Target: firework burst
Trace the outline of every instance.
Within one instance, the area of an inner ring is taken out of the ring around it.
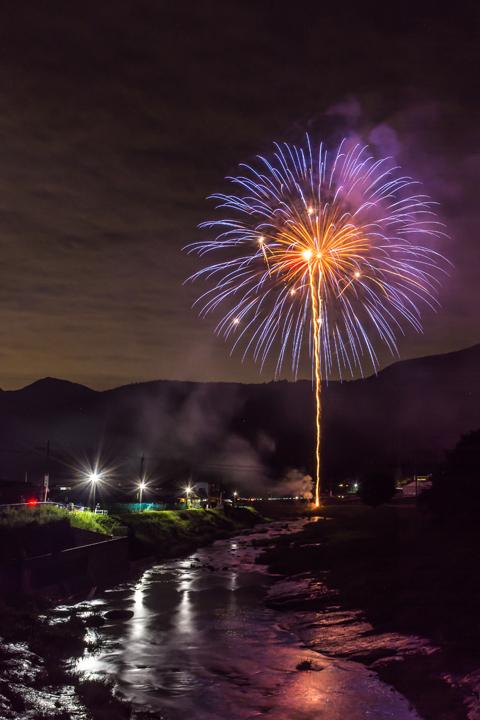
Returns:
[[[187,247],[201,255],[223,252],[223,259],[197,272],[190,280],[202,277],[214,285],[199,298],[202,317],[222,307],[225,313],[217,326],[217,334],[236,335],[234,347],[244,342],[244,355],[251,350],[262,366],[275,343],[278,349],[277,375],[290,348],[292,356],[292,371],[296,377],[303,348],[308,348],[312,361],[316,400],[317,447],[316,501],[319,505],[320,463],[321,378],[328,378],[334,366],[342,373],[362,369],[361,360],[366,355],[375,369],[378,365],[374,347],[375,338],[385,343],[393,354],[397,352],[395,337],[408,324],[421,331],[419,304],[435,305],[440,265],[443,258],[430,247],[442,233],[427,196],[412,191],[419,185],[400,174],[389,159],[375,160],[364,147],[343,142],[331,158],[321,147],[314,156],[308,136],[305,147],[278,145],[271,159],[260,157],[258,169],[242,165],[246,174],[229,179],[237,186],[235,195],[213,194],[229,215],[200,226],[221,230],[215,239],[206,239]]]

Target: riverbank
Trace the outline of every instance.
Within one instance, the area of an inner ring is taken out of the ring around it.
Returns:
[[[72,512],[53,506],[40,506],[31,507],[27,505],[18,509],[4,509],[0,511],[0,563],[18,558],[25,559],[58,552],[78,546],[75,529],[97,533],[100,537],[127,534],[129,542],[129,559],[133,561],[151,557],[162,559],[180,556],[206,544],[266,521],[258,511],[250,507],[230,508],[227,515],[223,510],[208,510],[192,509],[176,511],[151,511],[139,513],[119,513],[111,515],[97,515],[91,512]]]
[[[104,516],[86,512],[77,513],[50,506],[25,507],[0,511],[0,597],[15,599],[22,595],[46,596],[55,602],[71,599],[122,581],[133,571],[138,571],[154,562],[184,555],[217,539],[224,539],[265,520],[256,510],[247,507],[229,508],[225,511],[192,509],[177,511],[151,511]]]
[[[259,512],[250,507],[240,507],[228,510],[228,515],[222,510],[196,510],[165,511],[122,514],[116,517],[128,528],[129,548],[129,557],[132,562],[141,561],[150,557],[161,560],[182,556],[193,552],[197,549],[218,539],[224,539],[267,521]]]
[[[82,656],[85,651],[94,651],[97,641],[95,634],[91,630],[102,625],[106,620],[99,614],[81,618],[74,609],[66,607],[58,611],[43,597],[14,597],[4,598],[0,606],[0,716],[6,720],[53,718],[60,720],[122,720],[132,717],[130,706],[114,694],[113,685],[97,679],[85,678],[71,669],[74,660]],[[221,511],[192,510],[135,514],[110,517],[108,529],[122,525],[128,528],[129,550],[134,567],[139,563],[184,555],[217,539],[230,537],[252,529],[254,525],[267,521],[251,508],[238,508],[227,516]],[[28,524],[23,526],[29,542],[24,537],[20,546],[21,557],[29,548],[33,552],[35,545],[31,537],[43,538],[43,549],[60,537],[65,542],[69,535],[67,524],[72,514],[36,511],[28,516]],[[10,549],[14,547],[13,538],[22,539],[20,516],[13,516],[3,525],[4,537],[8,539]],[[29,713],[32,704],[38,709]]]
[[[97,515],[91,512],[71,512],[54,506],[44,505],[31,506],[27,505],[11,508],[1,508],[0,513],[0,563],[9,561],[17,558],[24,559],[52,553],[57,553],[76,546],[75,528],[105,535],[112,535],[121,525],[121,520],[113,516]]]
[[[394,655],[381,659],[376,655],[356,658],[374,669],[376,673],[410,700],[425,720],[465,720],[469,715],[465,700],[469,702],[472,717],[480,682],[480,625],[478,621],[478,604],[480,597],[480,579],[477,572],[480,543],[478,531],[472,524],[451,522],[436,526],[413,507],[384,507],[373,510],[352,506],[328,506],[321,510],[329,519],[309,523],[301,533],[289,538],[279,538],[275,545],[265,550],[257,561],[268,566],[269,571],[289,577],[308,572],[337,594],[321,593],[305,598],[293,597],[282,606],[286,609],[321,610],[335,602],[348,609],[362,610],[375,633],[390,632],[419,635],[430,639],[438,651],[429,654]]]

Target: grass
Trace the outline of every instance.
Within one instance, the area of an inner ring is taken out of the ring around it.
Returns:
[[[59,551],[75,546],[75,540],[72,527],[84,529],[105,534],[111,534],[116,526],[120,526],[120,521],[116,517],[98,515],[88,512],[80,513],[72,512],[53,506],[28,506],[21,508],[4,509],[0,513],[0,562],[15,558],[33,557]]]
[[[117,516],[95,514],[91,512],[75,512],[71,513],[67,512],[67,514],[70,524],[74,527],[104,534],[111,535],[115,529],[121,526],[121,522]],[[60,510],[60,512],[66,512],[61,510]]]
[[[153,556],[167,558],[176,557],[193,551],[197,548],[210,543],[217,539],[225,538],[237,533],[246,527],[250,527],[259,522],[265,522],[264,518],[251,508],[234,509],[228,517],[222,511],[212,510],[155,511],[125,514],[119,516],[124,524],[129,527],[131,559]]]
[[[129,548],[131,560],[153,556],[161,558],[176,557],[194,550],[217,539],[228,537],[265,520],[259,513],[251,508],[235,508],[226,516],[223,511],[210,510],[157,511],[116,515],[96,515],[90,512],[71,512],[52,506],[38,506],[16,509],[6,509],[0,513],[0,562],[16,558],[32,557],[57,552],[76,545],[72,527],[110,535],[119,527],[127,525],[129,532]]]
[[[126,720],[131,717],[131,709],[129,704],[116,696],[114,683],[107,679],[85,678],[78,681],[75,686],[78,695],[84,704],[90,711],[93,720]]]
[[[309,671],[313,670],[312,661],[308,660],[303,660],[305,661],[302,661],[296,665],[296,669],[299,671]]]
[[[36,506],[26,506],[18,508],[7,508],[0,511],[0,527],[11,528],[15,528],[21,526],[26,527],[30,525],[43,526],[56,521],[67,519],[71,526],[111,535],[112,530],[119,525],[119,521],[115,516],[99,515],[87,511],[83,512],[70,512],[65,509],[54,506],[47,506],[38,505]]]

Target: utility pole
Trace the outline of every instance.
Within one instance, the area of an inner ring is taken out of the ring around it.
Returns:
[[[47,502],[47,498],[49,490],[49,464],[50,444],[48,439],[46,447],[46,471],[44,475],[44,502]]]
[[[415,454],[414,452],[414,471],[415,489],[415,496],[417,499],[417,466]]]
[[[141,458],[140,467],[140,473],[139,496],[139,510],[141,513],[142,509],[142,500],[143,490],[145,486],[144,477],[144,469],[143,471],[145,457],[144,458],[144,453]]]

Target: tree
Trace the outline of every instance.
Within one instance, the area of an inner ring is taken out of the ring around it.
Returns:
[[[394,474],[390,471],[386,470],[372,470],[365,473],[360,480],[358,493],[363,503],[374,508],[381,504],[388,502],[394,496],[396,487]]]
[[[438,519],[449,517],[454,515],[471,516],[478,516],[480,509],[480,429],[461,436],[453,451],[447,453],[446,461],[443,465],[432,477],[432,487],[422,494],[419,502],[420,506],[429,511]]]

